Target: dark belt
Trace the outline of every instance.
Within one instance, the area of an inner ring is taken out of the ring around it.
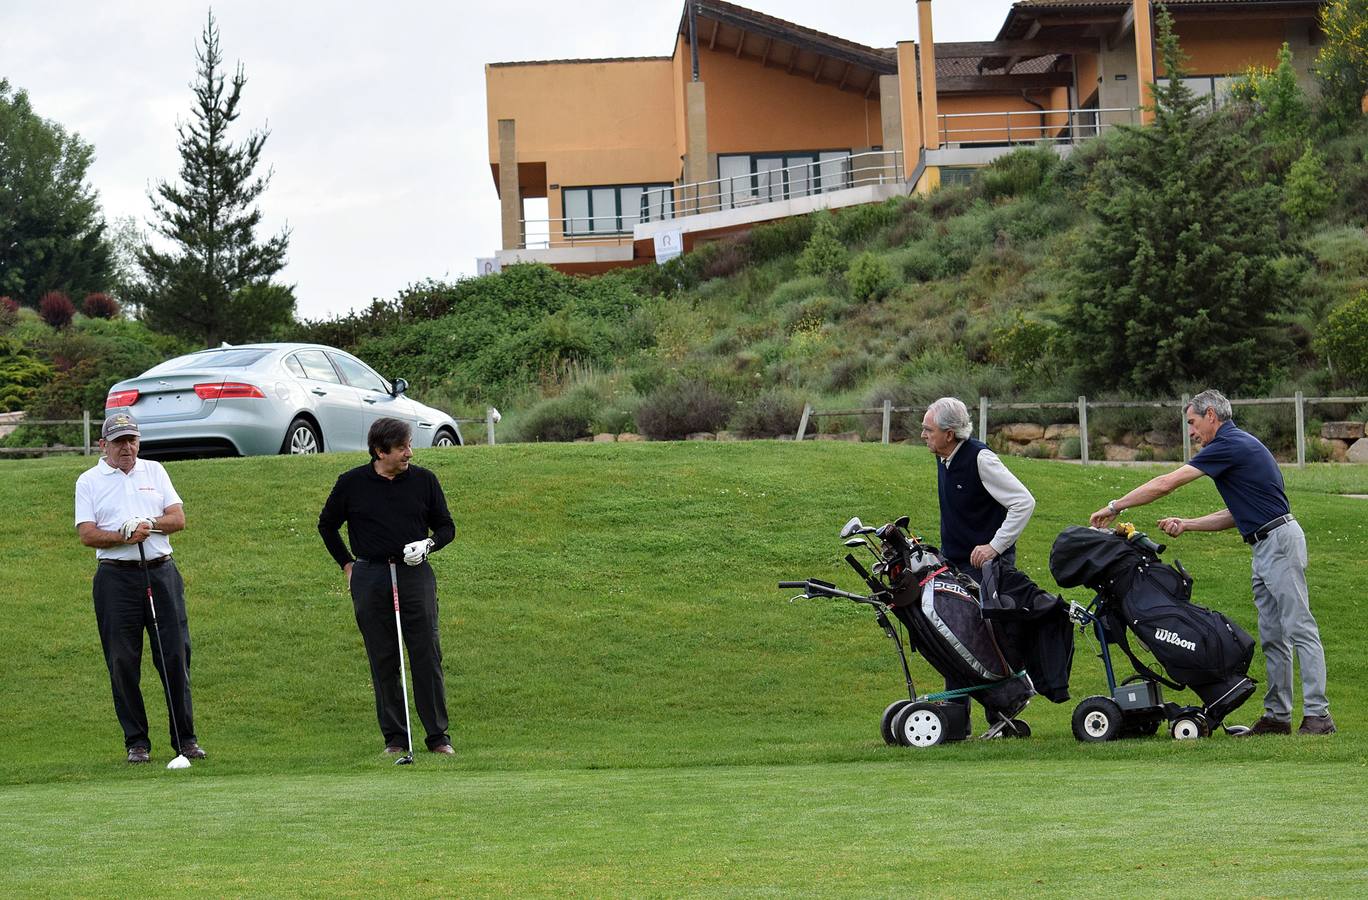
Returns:
[[[378,559],[370,558],[358,558],[353,561],[357,563],[380,565],[385,565],[391,563],[398,563],[401,559],[398,557],[382,558]]]
[[[1251,533],[1243,536],[1246,543],[1254,545],[1264,540],[1280,527],[1294,520],[1294,516],[1289,513],[1265,524]]]
[[[99,565],[107,565],[119,568],[137,569],[142,567],[143,563],[138,560],[108,559],[103,558],[99,560]],[[171,560],[172,556],[168,554],[146,560],[146,567],[153,568],[163,565]]]

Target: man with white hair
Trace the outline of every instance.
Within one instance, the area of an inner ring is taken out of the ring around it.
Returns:
[[[1271,453],[1258,439],[1235,426],[1230,401],[1217,390],[1206,390],[1194,396],[1184,412],[1191,437],[1203,444],[1201,451],[1183,466],[1149,481],[1094,512],[1089,522],[1095,527],[1105,526],[1123,510],[1149,504],[1204,475],[1210,476],[1227,507],[1199,518],[1165,517],[1156,524],[1173,538],[1187,531],[1223,531],[1235,526],[1252,549],[1252,585],[1269,685],[1264,700],[1265,713],[1246,734],[1290,735],[1293,697],[1293,651],[1300,664],[1303,694],[1303,718],[1298,734],[1319,736],[1337,731],[1328,707],[1324,651],[1310,606],[1305,574],[1307,559],[1305,533],[1290,511],[1281,472]]]
[[[1011,566],[1015,564],[1015,546],[1033,514],[1036,502],[1028,489],[983,442],[971,437],[972,426],[967,406],[955,397],[942,397],[931,404],[924,417],[921,436],[938,461],[938,491],[940,507],[940,550],[955,567],[981,581],[983,564],[998,557]]]

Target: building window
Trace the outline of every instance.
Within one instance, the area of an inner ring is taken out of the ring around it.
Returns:
[[[851,152],[846,150],[741,154],[719,155],[720,208],[725,209],[752,204],[777,201],[851,187]]]
[[[642,219],[645,212],[647,221],[673,217],[673,199],[671,186],[667,184],[638,184],[609,186],[564,188],[562,192],[565,234],[575,236],[628,234]]]
[[[1239,76],[1200,76],[1181,79],[1211,110],[1224,105],[1228,102],[1231,89],[1235,83],[1239,80]]]
[[[971,184],[977,170],[971,167],[940,167],[940,180],[941,186],[966,186]]]

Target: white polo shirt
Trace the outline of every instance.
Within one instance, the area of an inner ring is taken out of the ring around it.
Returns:
[[[164,467],[156,461],[137,459],[131,472],[126,474],[101,457],[95,466],[79,475],[75,490],[75,523],[92,522],[100,529],[117,532],[125,521],[136,516],[154,518],[162,515],[167,508],[184,503],[173,487]],[[120,544],[113,547],[97,549],[97,559],[139,560],[138,547],[133,544]],[[152,534],[145,542],[147,558],[152,559],[172,553],[169,538],[163,534]]]

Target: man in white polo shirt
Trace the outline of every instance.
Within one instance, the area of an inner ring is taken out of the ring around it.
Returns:
[[[153,635],[153,660],[162,678],[171,707],[171,749],[193,760],[205,758],[195,736],[189,679],[190,643],[181,577],[173,560],[168,535],[186,527],[183,505],[164,468],[158,462],[138,459],[139,427],[128,413],[117,413],[104,420],[99,445],[103,455],[96,465],[79,476],[75,491],[75,525],[82,543],[97,550],[98,564],[93,584],[94,607],[103,650],[110,676],[116,714],[123,729],[129,763],[149,763],[151,744],[140,682],[144,630],[151,632],[153,618],[147,595],[147,579],[151,582],[160,634],[160,651]],[[137,545],[142,544],[146,558],[146,577]]]

